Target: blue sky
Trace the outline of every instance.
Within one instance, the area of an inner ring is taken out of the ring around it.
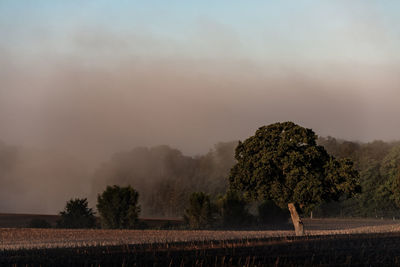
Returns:
[[[294,61],[309,60],[329,60],[388,61],[386,53],[392,54],[399,46],[400,30],[395,26],[400,22],[396,12],[400,4],[396,1],[264,1],[94,1],[10,1],[2,0],[0,4],[0,32],[3,37],[1,42],[5,48],[18,52],[37,46],[36,50],[55,50],[67,53],[77,45],[74,41],[73,35],[79,32],[96,31],[92,35],[104,30],[104,34],[111,34],[132,43],[132,35],[137,35],[163,44],[164,49],[158,46],[151,53],[168,55],[172,51],[179,51],[185,53],[190,57],[199,52],[201,57],[218,57],[225,48],[223,42],[231,42],[231,53],[245,59],[273,60],[284,61],[290,58]],[[132,52],[140,55],[150,49],[144,43],[142,47],[136,47],[137,51]],[[223,46],[215,50],[214,46]]]

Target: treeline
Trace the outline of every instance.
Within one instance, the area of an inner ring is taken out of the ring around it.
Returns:
[[[212,202],[218,203],[227,191],[229,171],[235,162],[234,153],[237,142],[231,142],[219,143],[205,155],[194,157],[185,156],[179,150],[164,146],[149,148],[136,148],[130,151],[115,154],[108,162],[102,164],[94,174],[92,200],[108,185],[116,184],[123,186],[130,185],[140,192],[140,204],[142,208],[142,217],[182,217],[189,202],[190,197],[193,192],[203,192],[209,196]],[[329,153],[337,158],[350,158],[359,172],[362,192],[350,199],[343,199],[338,202],[324,203],[313,211],[313,216],[326,217],[383,217],[387,218],[400,217],[400,211],[395,204],[400,198],[400,193],[393,189],[399,184],[400,152],[400,142],[394,142],[374,141],[369,143],[353,142],[342,140],[338,140],[332,137],[319,137],[318,144],[324,146]]]
[[[177,217],[181,218],[183,214],[190,196],[194,192],[204,192],[210,195],[213,200],[226,192],[228,185],[228,176],[230,169],[235,163],[234,156],[234,152],[237,142],[229,142],[219,143],[205,155],[193,157],[183,155],[179,150],[171,148],[167,146],[159,146],[151,148],[140,147],[126,152],[117,153],[107,162],[102,164],[94,173],[93,186],[93,193],[90,200],[95,201],[98,194],[104,190],[108,185],[118,185],[125,186],[130,185],[138,191],[140,195],[140,204],[142,208],[142,216],[147,217]]]
[[[0,209],[10,212],[12,208],[29,208],[33,213],[40,203],[60,207],[65,201],[73,196],[88,196],[90,206],[94,206],[98,195],[104,191],[108,185],[131,186],[140,193],[139,203],[142,217],[182,218],[190,200],[191,193],[202,192],[208,195],[212,203],[218,203],[228,190],[228,177],[231,167],[235,164],[234,153],[237,141],[217,143],[207,154],[193,157],[183,155],[179,150],[166,146],[147,148],[143,147],[115,154],[109,161],[103,163],[94,171],[90,193],[81,186],[89,180],[85,167],[73,158],[54,153],[49,156],[46,151],[28,151],[21,148],[12,147],[0,142]],[[318,143],[324,146],[327,151],[337,158],[350,158],[359,172],[362,192],[350,199],[337,202],[325,203],[313,210],[313,216],[330,217],[348,216],[361,217],[400,217],[400,212],[397,205],[400,199],[399,167],[400,163],[400,142],[389,142],[377,141],[366,143],[338,140],[332,137],[318,138]],[[257,209],[250,207],[250,212],[255,213]]]
[[[390,218],[393,217],[400,217],[400,211],[398,207],[400,196],[400,174],[399,170],[400,166],[400,142],[390,142],[376,141],[368,143],[353,142],[335,139],[334,137],[318,138],[318,143],[323,146],[329,153],[337,158],[350,158],[354,163],[356,168],[360,174],[360,183],[363,191],[351,199],[335,202],[322,204],[320,208],[314,211],[314,215],[323,216],[337,217],[341,216]]]

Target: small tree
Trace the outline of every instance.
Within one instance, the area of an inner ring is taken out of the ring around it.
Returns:
[[[214,208],[212,204],[208,195],[202,192],[194,192],[190,197],[189,202],[189,206],[186,210],[184,215],[184,219],[187,225],[188,224],[190,228],[194,229],[198,229],[210,227],[214,223],[213,211],[214,213]]]
[[[100,195],[98,195],[98,199],[97,208],[100,215],[101,220],[101,224],[103,228],[117,229],[130,229],[138,227],[138,216],[140,212],[140,207],[138,204],[139,193],[130,186],[124,187],[115,186],[107,186],[106,190]]]
[[[61,217],[57,222],[57,227],[64,228],[92,228],[96,226],[96,221],[93,210],[90,208],[88,208],[88,202],[86,198],[82,199],[76,198],[77,199],[72,199],[68,201],[64,210],[59,213]]]
[[[250,137],[243,142],[239,142],[235,152],[237,162],[231,170],[229,180],[231,189],[243,192],[246,197],[253,200],[261,200],[270,199],[282,208],[289,207],[297,235],[303,235],[302,223],[295,209],[300,207],[300,211],[309,212],[320,203],[329,200],[338,200],[340,196],[345,195],[349,197],[360,191],[359,178],[358,172],[353,167],[353,163],[348,159],[337,160],[328,154],[324,148],[316,144],[317,137],[313,131],[302,127],[291,122],[273,124],[259,128],[254,135]]]
[[[222,198],[220,198],[218,202],[222,219],[222,223],[224,227],[242,227],[246,225],[251,223],[252,219],[252,215],[248,211],[246,207],[247,203],[245,200],[238,192],[229,190]]]

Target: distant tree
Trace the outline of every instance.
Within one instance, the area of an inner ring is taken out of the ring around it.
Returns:
[[[52,228],[51,224],[46,220],[45,219],[37,218],[33,218],[29,223],[27,227],[30,228]]]
[[[220,194],[224,194],[228,188],[228,183],[227,183],[230,170],[235,163],[234,152],[235,148],[237,144],[236,140],[231,142],[220,142],[215,145],[213,149],[209,151],[206,155],[196,158],[197,166],[195,176],[195,181],[200,181],[198,188],[200,189],[197,191],[203,191],[208,193],[212,196],[216,196]]]
[[[330,137],[318,139],[318,144],[323,145],[328,153],[340,159],[348,157],[352,159],[355,167],[360,173],[360,183],[363,191],[355,197],[348,199],[342,198],[336,202],[323,203],[314,213],[320,216],[352,216],[375,217],[396,217],[400,216],[400,212],[396,203],[395,191],[396,189],[396,164],[392,164],[396,162],[394,148],[399,145],[399,142],[385,142],[377,140],[368,143],[352,142],[337,139]]]
[[[384,202],[387,203],[387,201],[383,200],[381,193],[379,189],[384,181],[381,175],[380,170],[380,163],[375,161],[370,161],[370,165],[366,168],[361,170],[360,172],[362,191],[358,199],[361,213],[360,214],[361,216],[372,217],[376,217],[381,216],[381,211],[386,210]]]
[[[360,143],[356,142],[352,142],[343,140],[337,140],[334,138],[330,136],[326,137],[319,137],[317,140],[317,144],[323,146],[329,154],[337,158],[348,158],[352,160],[352,161],[356,161],[359,159],[360,153],[362,147]]]
[[[377,163],[382,163],[383,159],[388,155],[392,148],[396,146],[395,143],[386,143],[382,141],[374,141],[370,143],[363,144],[359,153],[360,155],[360,161],[358,165],[360,166],[360,170],[363,170],[369,168],[372,164]]]
[[[338,200],[340,196],[345,195],[349,197],[361,189],[358,180],[359,176],[351,161],[346,159],[337,160],[328,154],[324,148],[316,144],[317,137],[313,131],[302,127],[291,122],[273,124],[259,128],[254,135],[244,141],[239,143],[236,149],[235,156],[237,163],[232,169],[229,179],[231,189],[243,192],[246,198],[257,200],[272,200],[282,208],[288,206],[298,235],[303,234],[302,223],[297,214],[295,207],[306,213],[311,211],[315,206],[324,201],[331,200]]]
[[[318,139],[316,141],[317,144],[323,146],[328,153],[336,157],[340,158],[340,142],[337,141],[336,138],[335,138],[331,136],[326,136],[328,137],[318,137]]]
[[[236,191],[228,190],[224,196],[220,198],[218,202],[222,219],[222,223],[224,227],[234,227],[232,228],[242,227],[248,225],[252,222],[252,216],[249,212],[247,208],[247,203],[245,199]]]
[[[101,222],[102,228],[119,229],[131,229],[139,227],[138,221],[138,217],[140,212],[140,207],[138,204],[139,193],[130,186],[122,187],[115,185],[113,186],[107,186],[106,190],[100,195],[98,195],[98,199],[97,208],[100,215]]]
[[[213,214],[215,209],[212,203],[211,203],[209,195],[202,192],[194,192],[190,197],[189,202],[189,206],[186,210],[184,215],[184,219],[186,223],[190,228],[194,229],[198,229],[207,228],[213,225],[214,219]]]
[[[386,199],[400,207],[400,145],[392,148],[391,150],[383,160],[380,171],[383,178],[385,182],[380,186],[378,191],[381,198]]]
[[[88,202],[86,198],[81,199],[77,198],[76,199],[72,199],[68,201],[64,210],[60,212],[60,218],[57,222],[57,227],[62,228],[92,228],[96,226],[96,221],[93,210],[90,208],[88,208]]]
[[[185,209],[184,205],[189,195],[187,188],[191,188],[192,191],[201,191],[190,184],[196,169],[196,160],[191,157],[183,155],[179,150],[163,145],[150,148],[142,147],[138,147],[131,150],[114,154],[110,160],[100,166],[94,173],[93,190],[96,194],[93,198],[97,199],[97,194],[103,192],[107,185],[121,185],[119,186],[131,185],[136,191],[140,192],[140,199],[143,215],[176,217],[182,215]],[[168,183],[168,188],[164,187]]]
[[[170,178],[172,179],[162,180],[154,184],[152,188],[151,197],[148,199],[146,207],[147,214],[155,214],[161,217],[169,217],[169,218],[182,216],[184,212],[187,205],[187,199],[189,198],[191,189],[188,184],[183,181],[184,180]]]
[[[166,146],[160,146],[149,148],[142,147],[133,149],[129,151],[117,153],[108,161],[101,165],[94,173],[93,188],[93,199],[97,199],[97,193],[101,193],[107,185],[132,185],[140,194],[141,206],[143,215],[150,216],[173,217],[179,217],[184,214],[191,192],[204,192],[208,194],[213,198],[219,194],[223,194],[227,191],[229,171],[235,162],[234,155],[234,150],[238,143],[233,141],[217,143],[207,154],[193,157],[183,155],[179,150]]]

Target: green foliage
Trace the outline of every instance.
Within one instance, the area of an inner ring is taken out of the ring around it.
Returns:
[[[283,209],[276,205],[273,201],[269,200],[264,200],[258,207],[258,219],[261,224],[266,225],[273,225],[278,224],[287,223],[290,217],[290,213],[289,213],[288,209]]]
[[[311,129],[307,129],[290,122],[272,124],[259,128],[254,135],[238,145],[235,152],[236,164],[232,169],[229,179],[231,189],[243,192],[246,198],[256,200],[270,199],[282,208],[286,208],[288,203],[294,203],[307,213],[320,203],[332,199],[337,201],[342,194],[350,196],[355,192],[360,192],[358,181],[358,172],[353,169],[351,160],[337,160],[328,154],[324,148],[316,144],[316,135]]]
[[[215,207],[211,203],[209,195],[202,192],[195,192],[190,196],[189,203],[189,207],[186,209],[184,217],[185,222],[189,225],[190,228],[194,229],[198,229],[207,228],[211,226],[215,220],[213,215],[215,211]]]
[[[57,221],[57,227],[62,228],[92,228],[96,226],[96,222],[93,210],[90,208],[88,208],[88,202],[86,198],[82,199],[75,198],[77,199],[72,199],[68,201],[64,210],[60,212],[61,219]]]
[[[139,195],[137,191],[130,186],[122,187],[115,185],[113,186],[107,186],[106,190],[100,195],[98,195],[98,199],[97,208],[99,212],[101,220],[101,224],[103,228],[118,229],[130,229],[138,227],[138,216],[140,212],[140,206],[138,206],[138,199]]]
[[[218,200],[218,204],[222,220],[223,227],[241,227],[246,226],[251,224],[253,217],[249,212],[247,208],[247,203],[245,199],[239,193],[235,191],[229,190],[225,195]]]
[[[360,176],[360,183],[362,188],[362,192],[351,199],[341,199],[337,202],[325,203],[321,206],[326,207],[324,213],[321,208],[313,214],[322,214],[329,217],[338,216],[391,217],[396,217],[400,216],[400,211],[396,205],[396,183],[396,163],[396,151],[395,147],[399,146],[398,142],[387,143],[382,141],[375,141],[368,143],[357,143],[346,141],[337,140],[331,137],[326,138],[319,138],[318,143],[324,146],[328,152],[339,158],[351,158],[354,162],[355,167],[359,170]]]
[[[382,215],[377,213],[384,210],[387,211],[387,203],[378,192],[379,188],[384,180],[380,172],[380,162],[371,162],[367,168],[360,171],[361,183],[362,189],[362,193],[359,197],[359,211],[360,216],[373,217],[377,217]]]
[[[358,171],[354,168],[352,160],[346,158],[342,159],[337,159],[330,157],[328,162],[324,165],[325,172],[324,177],[324,188],[328,191],[327,196],[323,200],[331,200],[338,201],[340,197],[344,195],[348,198],[352,197],[357,193],[361,193],[361,187],[359,184],[359,175]]]
[[[104,164],[96,171],[93,192],[101,192],[107,184],[132,185],[140,194],[143,212],[145,216],[171,217],[182,216],[185,210],[192,191],[209,193],[211,199],[215,199],[220,194],[225,194],[228,184],[229,171],[235,163],[234,152],[237,142],[228,142],[226,143],[219,143],[205,155],[193,157],[183,155],[180,151],[164,146],[149,148],[137,148],[130,151],[116,154],[110,161]],[[328,154],[334,156],[335,160],[329,163],[332,167],[336,166],[335,162],[348,158],[354,162],[354,169],[358,170],[360,177],[359,181],[363,191],[356,195],[349,193],[353,198],[339,197],[337,201],[323,201],[322,207],[328,207],[321,213],[325,216],[350,216],[385,217],[400,216],[400,211],[394,201],[400,197],[393,197],[393,175],[389,175],[383,162],[393,148],[400,144],[395,142],[374,141],[369,143],[353,142],[327,137],[318,139],[318,144],[324,147]],[[313,194],[319,194],[316,186]],[[351,188],[347,188],[347,197]],[[317,212],[312,212],[317,216]]]
[[[388,155],[383,159],[381,167],[381,175],[385,178],[385,182],[379,187],[378,192],[379,196],[385,199],[389,199],[389,200],[397,205],[397,207],[400,207],[400,145],[392,148]]]
[[[52,228],[51,224],[46,220],[41,218],[33,218],[29,223],[27,227],[30,228]]]

